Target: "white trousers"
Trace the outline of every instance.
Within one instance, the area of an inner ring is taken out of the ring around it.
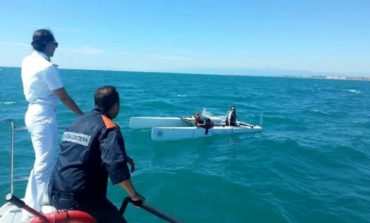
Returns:
[[[37,211],[41,210],[43,200],[48,200],[47,194],[50,177],[54,168],[57,152],[57,124],[55,112],[55,106],[40,104],[29,104],[25,117],[25,124],[30,134],[35,154],[35,160],[33,168],[30,173],[24,200],[26,204]],[[22,219],[26,219],[30,217],[30,215],[27,211],[23,211]]]

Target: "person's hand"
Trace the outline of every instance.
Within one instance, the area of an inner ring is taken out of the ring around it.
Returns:
[[[141,195],[139,193],[135,193],[135,194],[134,196],[130,196],[130,198],[133,202],[133,204],[137,206],[138,205],[144,202],[145,200],[145,198]]]
[[[132,158],[131,160],[131,158],[127,156],[127,162],[130,166],[131,167],[131,171],[129,172],[133,173],[135,170],[135,164],[133,160]]]

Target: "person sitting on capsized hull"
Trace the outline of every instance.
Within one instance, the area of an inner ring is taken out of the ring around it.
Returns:
[[[234,106],[232,106],[230,110],[227,114],[225,120],[226,127],[227,126],[237,126],[237,124],[236,107]]]
[[[197,114],[194,114],[194,125],[197,127],[201,127],[199,126],[204,124],[204,122],[200,114],[199,113],[195,113]]]
[[[194,125],[197,127],[205,128],[206,131],[205,132],[206,136],[208,134],[208,130],[214,126],[214,125],[213,121],[209,118],[207,117],[203,117],[198,113],[197,113],[194,115],[195,123]]]

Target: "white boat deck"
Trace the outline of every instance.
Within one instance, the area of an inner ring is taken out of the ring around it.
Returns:
[[[5,203],[0,209],[0,223],[20,223],[21,221],[22,213],[22,209],[19,208],[13,204],[9,203]],[[42,208],[42,213],[46,214],[52,212],[57,210],[52,206],[45,204],[44,204]]]
[[[14,205],[9,203],[5,203],[0,209],[0,223],[19,223],[20,221],[22,212],[21,209],[20,209]]]

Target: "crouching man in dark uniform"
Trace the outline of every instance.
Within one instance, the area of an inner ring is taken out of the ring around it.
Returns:
[[[107,187],[108,175],[113,184],[119,184],[128,194],[134,201],[144,202],[144,198],[136,192],[130,178],[129,164],[133,173],[135,166],[133,161],[126,153],[124,140],[119,127],[112,120],[119,114],[119,95],[115,88],[111,86],[105,86],[98,89],[94,95],[95,103],[95,109],[88,114],[81,117],[70,126],[63,134],[61,145],[61,151],[59,155],[57,163],[51,178],[49,188],[50,203],[58,209],[72,209],[84,211],[90,214],[100,223],[123,223],[127,221],[119,214],[118,210],[107,198]]]

